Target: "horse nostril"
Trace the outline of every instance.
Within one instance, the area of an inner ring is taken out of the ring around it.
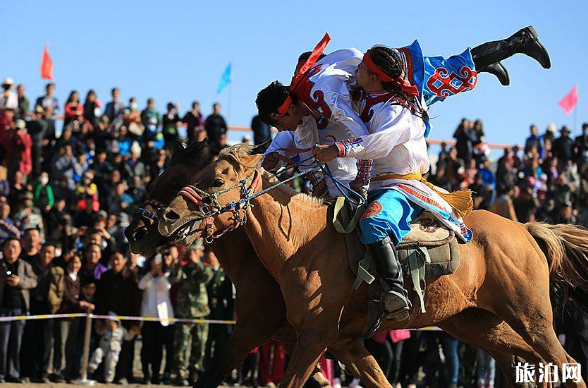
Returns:
[[[143,239],[147,235],[147,231],[146,228],[139,228],[132,236],[133,240],[136,242],[137,242]]]
[[[174,222],[172,221],[176,221],[181,217],[176,212],[172,210],[168,210],[163,214],[163,218],[167,221]]]

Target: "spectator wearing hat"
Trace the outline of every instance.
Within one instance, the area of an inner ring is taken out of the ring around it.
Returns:
[[[88,366],[88,372],[92,374],[97,371],[98,367],[103,363],[103,377],[97,380],[109,384],[114,382],[116,367],[118,363],[123,341],[125,334],[120,320],[116,316],[115,312],[109,312],[109,318],[106,319],[104,325],[101,330],[101,336],[99,345],[92,354]]]
[[[16,89],[17,96],[18,100],[18,106],[16,112],[17,113],[16,117],[26,120],[28,117],[30,110],[30,103],[29,99],[25,95],[25,87],[23,84],[19,84]]]
[[[3,245],[3,259],[0,263],[0,316],[19,316],[26,315],[30,308],[30,293],[37,285],[37,278],[30,264],[20,259],[21,245],[17,239],[8,239]],[[13,321],[9,322],[0,322],[0,383],[9,382],[22,382],[20,374],[20,354],[22,337],[25,324],[25,321]]]
[[[18,107],[18,99],[17,95],[13,92],[14,85],[14,81],[10,78],[6,78],[1,86],[2,92],[0,95],[0,111],[6,109],[10,109],[16,111]]]
[[[561,136],[554,141],[553,147],[553,155],[558,158],[559,166],[559,170],[563,172],[567,172],[569,168],[574,157],[574,142],[569,135],[571,134],[570,130],[566,126],[562,126],[560,130]]]
[[[573,205],[571,201],[564,201],[559,208],[559,216],[555,223],[562,224],[576,224],[576,217],[574,211]]]

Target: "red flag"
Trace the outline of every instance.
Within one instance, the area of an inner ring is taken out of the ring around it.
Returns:
[[[48,51],[48,47],[46,44],[43,51],[41,66],[41,78],[53,81],[54,79],[52,74],[53,68],[53,62],[49,55]]]
[[[577,85],[575,85],[570,92],[559,101],[558,105],[564,110],[567,115],[570,115],[576,106],[578,101]]]

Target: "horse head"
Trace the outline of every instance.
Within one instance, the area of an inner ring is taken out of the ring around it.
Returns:
[[[130,244],[131,252],[140,254],[146,257],[153,255],[157,247],[166,243],[168,239],[160,234],[158,230],[158,219],[156,215],[157,210],[168,205],[177,194],[179,190],[187,184],[193,176],[210,163],[214,155],[209,146],[203,141],[186,147],[182,142],[176,141],[170,161],[164,172],[154,179],[149,186],[147,198],[144,204],[137,212],[132,222],[125,230],[125,234]]]
[[[205,168],[193,177],[190,184],[184,187],[166,209],[162,209],[158,214],[159,218],[159,231],[162,235],[170,237],[175,243],[186,246],[191,246],[199,237],[204,237],[209,241],[241,225],[247,217],[247,209],[249,205],[248,197],[261,187],[261,177],[258,168],[262,159],[263,155],[257,153],[259,149],[249,145],[242,144],[223,149],[218,159]]]

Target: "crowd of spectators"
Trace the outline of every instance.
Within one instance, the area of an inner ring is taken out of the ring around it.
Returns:
[[[217,150],[227,146],[227,127],[219,104],[214,104],[212,114],[205,118],[197,101],[182,117],[177,104],[169,103],[161,114],[150,97],[141,111],[135,97],[123,104],[119,88],[112,88],[110,101],[103,105],[94,91],[88,91],[83,103],[78,92],[72,90],[63,106],[57,98],[55,84],[47,84],[45,94],[30,103],[24,86],[5,79],[0,96],[0,238],[3,244],[0,265],[0,317],[47,314],[89,313],[106,317],[92,320],[89,366],[90,376],[104,382],[191,383],[204,371],[230,332],[231,325],[211,326],[189,323],[121,321],[115,316],[233,319],[234,291],[213,253],[202,245],[187,251],[168,245],[149,259],[129,252],[123,232],[138,206],[144,202],[147,184],[164,170],[174,141],[181,138],[190,143],[207,139]],[[482,122],[463,119],[455,133],[456,147],[443,146],[430,181],[448,189],[471,188],[475,193],[475,208],[488,209],[520,222],[535,220],[588,224],[588,125],[583,126],[581,136],[571,139],[569,129],[562,127],[558,138],[551,124],[542,136],[534,125],[524,147],[507,148],[495,167],[489,157]],[[430,387],[491,387],[499,384],[492,359],[485,353],[468,346],[442,332],[395,331],[378,334],[365,343],[376,357],[393,386],[411,388],[423,383]],[[71,382],[80,377],[85,318],[69,318],[0,322],[0,382]],[[228,382],[253,386],[279,384],[288,359],[279,343],[269,342],[250,354]],[[356,387],[362,382],[346,377],[327,353],[322,362],[335,388],[344,383]],[[270,139],[270,129],[256,117],[252,123],[256,145]],[[142,373],[133,370],[136,349],[141,362]],[[562,333],[575,338],[580,335],[562,324]],[[569,350],[579,362],[582,357]]]

